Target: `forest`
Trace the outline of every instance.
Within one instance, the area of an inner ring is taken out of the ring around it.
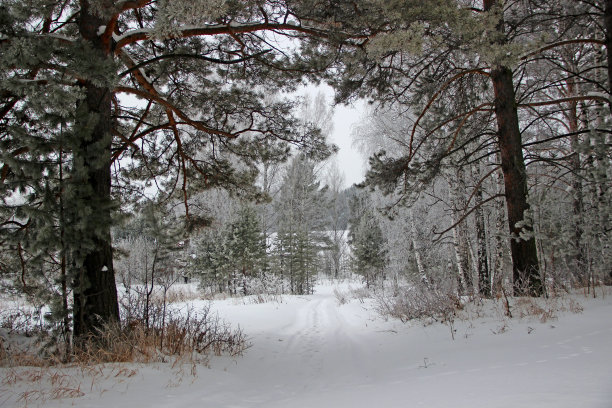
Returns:
[[[243,334],[192,316],[176,316],[169,304],[173,285],[190,283],[203,298],[252,296],[263,302],[285,295],[312,295],[321,279],[360,281],[386,314],[404,321],[426,318],[446,322],[465,301],[500,300],[511,315],[510,298],[550,299],[579,290],[594,297],[612,283],[612,181],[612,54],[612,0],[589,0],[0,0],[0,284],[3,295],[23,298],[40,317],[29,320],[44,334],[49,357],[65,362],[119,347],[110,337],[127,345],[143,334],[164,354],[212,345],[233,355],[243,352]],[[334,107],[366,100],[367,110],[352,131],[354,143],[369,162],[364,182],[348,187],[330,139]],[[22,318],[4,314],[3,328]],[[333,88],[333,99],[317,91],[322,86]],[[183,337],[168,337],[183,328]]]

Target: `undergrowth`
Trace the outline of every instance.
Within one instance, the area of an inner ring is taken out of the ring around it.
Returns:
[[[163,319],[150,318],[156,324],[147,326],[143,319],[133,319],[107,325],[100,329],[95,335],[81,340],[76,344],[67,344],[46,331],[22,333],[14,329],[20,325],[13,323],[20,320],[14,313],[6,317],[0,324],[4,329],[0,338],[0,366],[31,366],[44,367],[66,364],[82,364],[86,365],[116,362],[167,362],[171,356],[206,364],[210,355],[220,355],[239,356],[249,345],[246,337],[240,328],[233,329],[215,314],[211,313],[209,307],[203,307],[196,312],[192,309],[185,311],[169,311]]]

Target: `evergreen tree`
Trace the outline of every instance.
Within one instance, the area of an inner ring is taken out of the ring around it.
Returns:
[[[303,155],[298,155],[292,159],[285,175],[276,205],[277,219],[277,234],[275,242],[276,252],[278,259],[277,266],[282,274],[288,278],[292,293],[303,294],[312,292],[315,278],[320,269],[319,252],[325,249],[329,242],[324,230],[326,226],[326,208],[325,189],[321,189],[314,170],[314,163]]]
[[[367,287],[384,277],[384,269],[386,265],[386,255],[385,242],[381,228],[377,219],[372,209],[368,207],[359,218],[358,223],[351,226],[351,239],[352,253],[354,261],[355,272],[364,277]]]
[[[243,205],[237,213],[234,221],[230,224],[226,241],[227,256],[232,267],[232,272],[233,292],[236,292],[235,287],[239,278],[242,280],[242,290],[245,295],[249,293],[248,282],[248,278],[260,278],[262,273],[266,255],[265,247],[265,243],[258,219],[255,209],[247,205]]]
[[[512,256],[514,289],[517,295],[541,295],[544,289],[532,222],[534,218],[530,210],[527,159],[544,141],[530,138],[533,128],[553,129],[555,138],[568,138],[572,136],[559,127],[549,111],[565,110],[568,102],[583,102],[591,106],[609,102],[609,89],[601,62],[579,70],[565,72],[564,77],[596,85],[598,92],[588,92],[588,86],[572,97],[540,98],[537,91],[555,88],[559,82],[547,72],[559,68],[555,61],[545,68],[534,69],[544,55],[554,50],[572,49],[578,45],[595,50],[611,38],[607,29],[609,8],[595,6],[593,2],[519,0],[512,2],[493,0],[466,2],[451,0],[428,2],[404,0],[392,2],[341,1],[324,10],[312,8],[313,20],[322,15],[336,22],[338,38],[347,44],[343,58],[343,73],[330,79],[339,91],[338,99],[345,101],[360,95],[388,105],[396,104],[412,123],[402,154],[380,151],[372,158],[367,182],[399,197],[394,201],[408,203],[411,196],[433,181],[449,160],[467,165],[483,160],[491,154],[488,147],[494,145],[499,152],[499,167],[503,173],[509,243]],[[537,118],[530,118],[526,112],[536,112]],[[580,33],[577,37],[572,27],[580,27]],[[609,115],[598,114],[598,118],[607,120]],[[573,55],[584,52],[576,49]],[[478,145],[470,147],[477,139]]]
[[[252,152],[264,140],[283,140],[324,155],[328,152],[319,132],[311,126],[302,126],[292,113],[295,104],[287,101],[266,102],[263,94],[297,86],[302,75],[321,70],[320,53],[300,57],[270,45],[267,31],[294,37],[321,34],[306,27],[286,2],[177,0],[160,2],[103,0],[5,0],[0,5],[0,124],[2,197],[33,195],[19,205],[3,204],[2,233],[11,237],[2,241],[18,252],[25,235],[39,235],[39,231],[61,230],[61,241],[47,234],[31,257],[52,253],[65,255],[74,298],[74,335],[78,338],[96,334],[98,328],[119,318],[110,232],[114,214],[123,199],[142,197],[145,188],[155,183],[160,195],[180,197],[190,218],[190,200],[196,190],[218,186],[249,191],[256,174]],[[34,214],[45,196],[56,199],[63,198],[63,216]],[[45,178],[57,174],[58,160],[66,164],[65,184],[58,196],[56,184],[45,190]],[[143,101],[137,107],[126,107],[119,95],[131,95]],[[273,154],[287,157],[287,150],[276,148]],[[60,229],[51,219],[66,221]]]
[[[230,261],[228,254],[226,236],[225,230],[210,230],[200,236],[196,240],[195,258],[193,264],[193,273],[200,278],[200,287],[203,289],[210,289],[211,293],[218,292],[230,291],[231,287],[230,276]]]

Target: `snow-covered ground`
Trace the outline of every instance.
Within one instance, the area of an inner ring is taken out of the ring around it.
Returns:
[[[455,340],[451,338],[449,326],[438,324],[426,326],[384,320],[373,311],[370,302],[354,299],[341,306],[333,293],[334,285],[318,286],[316,295],[298,297],[284,296],[282,303],[246,304],[233,298],[214,302],[213,306],[224,319],[240,325],[249,336],[253,346],[240,358],[212,358],[209,368],[199,366],[194,376],[191,371],[193,367],[167,364],[145,365],[111,365],[98,369],[64,369],[60,374],[70,377],[64,388],[73,390],[76,379],[81,398],[55,399],[32,392],[23,400],[24,381],[10,381],[8,370],[2,369],[5,377],[0,389],[0,406],[39,405],[47,407],[240,407],[429,407],[501,407],[612,408],[612,295],[595,300],[577,297],[585,311],[581,313],[562,312],[557,318],[542,322],[533,316],[504,322],[501,316],[477,317],[455,322]]]

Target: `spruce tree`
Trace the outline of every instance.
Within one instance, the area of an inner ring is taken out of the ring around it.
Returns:
[[[384,278],[384,270],[386,263],[386,253],[384,237],[380,225],[372,208],[366,208],[357,221],[356,225],[351,225],[351,239],[352,253],[354,261],[355,272],[364,277],[368,288],[379,279]]]
[[[237,281],[241,280],[243,294],[249,294],[248,283],[249,279],[261,277],[266,255],[265,244],[255,209],[247,205],[243,205],[239,210],[233,222],[230,224],[226,241],[227,255],[232,268],[232,279],[235,285]]]
[[[276,250],[280,272],[289,279],[292,293],[303,294],[312,292],[315,278],[320,269],[319,252],[325,249],[329,242],[324,230],[326,226],[326,202],[325,189],[321,189],[314,170],[314,163],[303,155],[298,155],[291,160],[276,202],[277,224]]]

